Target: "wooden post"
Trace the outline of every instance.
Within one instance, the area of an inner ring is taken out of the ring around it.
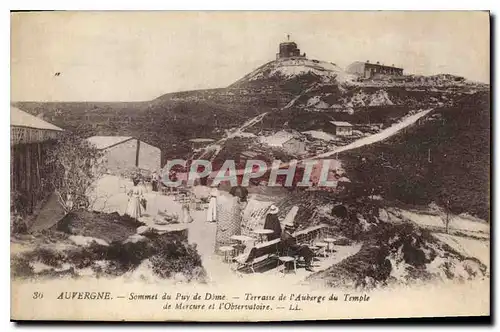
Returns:
[[[139,159],[140,145],[140,141],[141,140],[137,139],[136,157],[136,159],[135,166],[138,167],[139,165]]]
[[[29,212],[32,212],[32,186],[32,179],[31,150],[31,144],[27,144],[26,147],[26,172],[25,174],[27,183],[26,188],[26,195],[28,196]]]

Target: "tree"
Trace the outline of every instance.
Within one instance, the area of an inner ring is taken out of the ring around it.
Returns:
[[[451,203],[449,199],[444,199],[441,201],[442,207],[432,202],[429,206],[431,211],[439,215],[439,216],[442,220],[445,227],[445,231],[448,235],[449,231],[449,226],[452,220],[451,207]]]
[[[449,232],[449,224],[450,224],[452,217],[451,219],[450,206],[451,208],[450,200],[448,199],[446,199],[444,203],[444,214],[443,218],[445,226],[446,233],[448,234]]]
[[[57,141],[53,148],[48,154],[46,160],[46,171],[53,172],[52,181],[46,185],[52,186],[60,204],[67,213],[81,209],[86,209],[90,207],[90,203],[89,194],[93,187],[93,184],[102,174],[103,153],[88,142],[80,137],[70,133],[61,136]]]

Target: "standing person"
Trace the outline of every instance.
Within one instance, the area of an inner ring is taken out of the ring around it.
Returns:
[[[270,241],[281,237],[282,230],[278,216],[279,209],[275,205],[271,205],[266,216],[265,222],[264,225],[264,229],[268,229],[273,231],[273,233],[269,234],[268,235],[268,241]]]
[[[128,193],[129,198],[128,203],[125,214],[137,220],[142,216],[141,208],[141,199],[143,199],[143,191],[142,186],[139,185],[139,179],[133,179],[133,187]]]
[[[207,212],[206,221],[209,222],[216,222],[217,220],[217,197],[219,196],[219,192],[217,188],[218,187],[215,187],[211,189],[209,196],[209,204]]]
[[[181,214],[181,223],[189,223],[193,222],[193,219],[190,212],[189,204],[184,204],[182,205]]]
[[[241,207],[239,202],[239,198],[228,193],[220,191],[217,200],[217,217],[216,232],[215,251],[217,251],[219,247],[226,246],[231,244],[231,236],[241,234],[241,224],[242,220]]]
[[[191,198],[190,198],[188,193],[181,193],[179,196],[179,201],[181,204],[181,211],[179,223],[190,223],[194,220],[193,219],[190,212],[190,206]]]
[[[163,186],[164,188],[162,173],[164,173],[160,170],[161,171],[157,172],[157,176],[156,180],[157,184],[157,188],[158,192],[162,193],[163,191]]]
[[[154,192],[158,192],[158,173],[155,171],[154,171],[151,176],[152,190]]]

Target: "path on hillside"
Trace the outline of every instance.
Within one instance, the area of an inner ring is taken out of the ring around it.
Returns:
[[[338,153],[343,152],[382,141],[394,135],[413,124],[421,118],[425,116],[434,109],[427,109],[429,110],[424,110],[412,115],[405,118],[400,122],[393,125],[385,129],[378,133],[362,138],[344,146],[339,147],[325,153],[304,159],[307,160],[320,159],[331,156]]]
[[[355,149],[360,147],[370,145],[382,141],[395,135],[404,129],[412,125],[420,119],[432,112],[435,109],[427,109],[406,117],[399,122],[385,129],[378,133],[362,138],[344,146],[339,147],[318,155],[299,160],[299,161],[308,161],[318,159],[323,159],[339,153]],[[222,144],[230,138],[235,137],[243,131],[261,121],[267,115],[267,111],[245,122],[242,126],[231,132],[225,137],[211,144],[204,148],[204,152],[200,155],[198,159],[203,159],[210,150],[215,150],[215,152],[210,159],[213,160],[222,149]],[[277,167],[288,167],[289,163],[285,164],[281,164]]]
[[[283,109],[287,109],[293,106],[298,99],[299,99],[311,91],[319,86],[319,84],[315,83],[306,90],[302,93],[298,95],[289,102]]]
[[[402,130],[410,126],[423,117],[430,113],[434,109],[427,109],[429,110],[424,110],[412,115],[405,118],[400,122],[395,124],[390,127],[385,129],[378,133],[362,138],[344,146],[339,147],[318,155],[299,160],[296,162],[301,162],[313,160],[326,158],[339,153],[355,149],[363,146],[370,145],[374,143],[379,142],[393,136],[398,133]],[[290,165],[290,163],[280,164],[277,168],[281,168],[286,167]],[[270,169],[274,169],[272,166]]]
[[[222,144],[231,138],[236,137],[243,132],[248,128],[260,122],[267,114],[267,112],[264,112],[248,120],[242,125],[238,128],[228,133],[226,136],[211,144],[210,144],[204,148],[204,152],[197,159],[203,159],[207,155],[209,151],[215,150],[216,152],[212,155],[211,160],[213,160],[222,149]]]
[[[443,217],[438,214],[430,214],[423,211],[411,210],[407,210],[393,207],[387,210],[390,216],[388,221],[396,223],[409,222],[429,230],[433,236],[457,251],[466,257],[474,257],[479,260],[489,269],[490,263],[490,224],[483,220],[471,216],[455,215],[451,215],[451,220],[448,234],[443,221]]]

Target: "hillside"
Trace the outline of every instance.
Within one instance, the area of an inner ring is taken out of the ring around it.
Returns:
[[[107,135],[135,136],[162,149],[165,158],[184,157],[191,152],[191,147],[187,140],[198,137],[221,138],[225,129],[231,129],[260,113],[276,111],[284,107],[303,89],[315,83],[325,81],[317,73],[321,72],[317,64],[310,61],[311,73],[297,71],[285,77],[278,76],[281,71],[276,66],[274,73],[270,68],[278,63],[273,61],[251,73],[232,85],[226,88],[178,92],[163,95],[151,101],[141,102],[15,102],[16,107],[41,117],[61,127],[84,136]],[[330,64],[332,71],[322,71],[333,80],[336,76],[335,72],[340,72],[339,68]],[[272,80],[265,82],[266,76],[262,73],[270,73]]]
[[[409,204],[424,205],[434,202],[443,207],[446,200],[450,200],[450,209],[457,214],[466,212],[487,220],[489,219],[490,153],[490,96],[488,92],[479,92],[463,97],[452,106],[437,108],[426,121],[399,134],[385,141],[346,152],[339,156],[348,172],[350,179],[361,188],[372,190],[389,200],[394,200]]]
[[[27,102],[15,103],[17,107],[85,137],[93,135],[131,135],[162,149],[163,163],[172,158],[209,159],[215,172],[226,160],[234,160],[240,172],[249,158],[267,162],[336,158],[329,181],[335,176],[336,187],[271,187],[266,184],[270,171],[249,184],[249,203],[243,213],[242,230],[248,231],[262,228],[269,204],[276,204],[283,219],[294,207],[298,208],[294,222],[301,232],[313,226],[328,226],[328,232],[315,240],[333,237],[335,247],[323,268],[309,274],[305,281],[337,289],[344,287],[364,289],[433,280],[465,280],[489,278],[489,225],[471,215],[489,221],[490,126],[490,87],[452,75],[381,77],[363,80],[347,74],[333,63],[302,58],[291,58],[268,62],[226,88],[169,93],[150,101],[125,103],[67,102],[53,103]],[[152,242],[157,247],[174,246],[165,252],[178,254],[179,259],[160,255],[157,250],[147,250],[146,254],[130,255],[135,260],[122,262],[115,269],[116,251],[141,248],[127,243],[109,243],[109,249],[98,247],[82,251],[90,254],[83,267],[88,268],[103,257],[110,261],[103,274],[152,273],[149,269],[163,277],[182,272],[193,278],[222,272],[232,276],[229,266],[213,255],[218,223],[206,222],[207,212],[196,203],[188,223],[189,241],[197,247]],[[158,227],[167,214],[183,215],[184,204],[171,194],[149,192],[146,211],[139,221]],[[122,209],[129,202],[127,186],[116,175],[106,175],[98,187],[106,193],[102,213],[83,217],[92,221]],[[103,238],[102,229],[114,229],[106,220],[84,224],[83,219],[75,224],[84,227],[81,236]],[[438,211],[432,215],[429,206],[441,208],[448,205],[454,219],[449,230]],[[182,188],[201,201],[208,199],[209,188],[202,185]],[[73,252],[65,252],[55,265],[70,262]],[[302,178],[303,168],[294,173],[294,185]],[[349,132],[337,132],[338,121],[349,122],[340,125]],[[18,266],[31,267],[22,256]],[[188,141],[194,138],[212,138],[194,143]],[[318,171],[310,177],[317,185]],[[230,189],[227,183],[219,188],[222,192]],[[131,230],[123,229],[126,238]]]
[[[330,149],[336,145],[349,144],[352,140],[375,133],[395,123],[405,116],[419,109],[451,105],[464,95],[486,87],[469,82],[462,78],[450,75],[385,77],[362,81],[345,72],[334,63],[303,58],[292,58],[271,61],[251,72],[226,88],[167,93],[151,101],[139,102],[19,102],[14,104],[19,108],[82,136],[103,135],[135,136],[146,142],[162,149],[164,161],[168,159],[191,156],[193,152],[189,139],[202,138],[225,139],[227,130],[233,130],[246,121],[260,114],[267,113],[257,126],[250,126],[245,130],[258,138],[285,129],[301,133],[313,133],[308,142],[310,154]],[[354,127],[355,135],[348,139],[327,143],[316,137],[331,137],[332,129],[328,122],[333,120],[350,122]],[[268,155],[277,155],[268,151],[263,152]],[[231,137],[224,144],[230,144]]]
[[[162,148],[164,158],[184,157],[192,150],[187,140],[199,137],[220,138],[225,129],[233,128],[255,115],[284,105],[290,99],[285,95],[268,94],[240,89],[233,90],[225,89],[215,89],[168,94],[148,102],[120,103],[66,102],[60,103],[22,102],[14,103],[17,107],[30,113],[39,116],[63,128],[77,133],[85,137],[95,135],[106,135],[135,136],[146,142]]]
[[[338,66],[334,63],[304,58],[288,58],[269,62],[246,75],[241,79],[231,85],[230,88],[274,86],[278,86],[286,90],[294,91],[294,85],[299,85],[304,88],[311,83],[340,83],[354,80],[353,76],[346,73]],[[294,92],[300,92],[303,90],[297,90]]]

